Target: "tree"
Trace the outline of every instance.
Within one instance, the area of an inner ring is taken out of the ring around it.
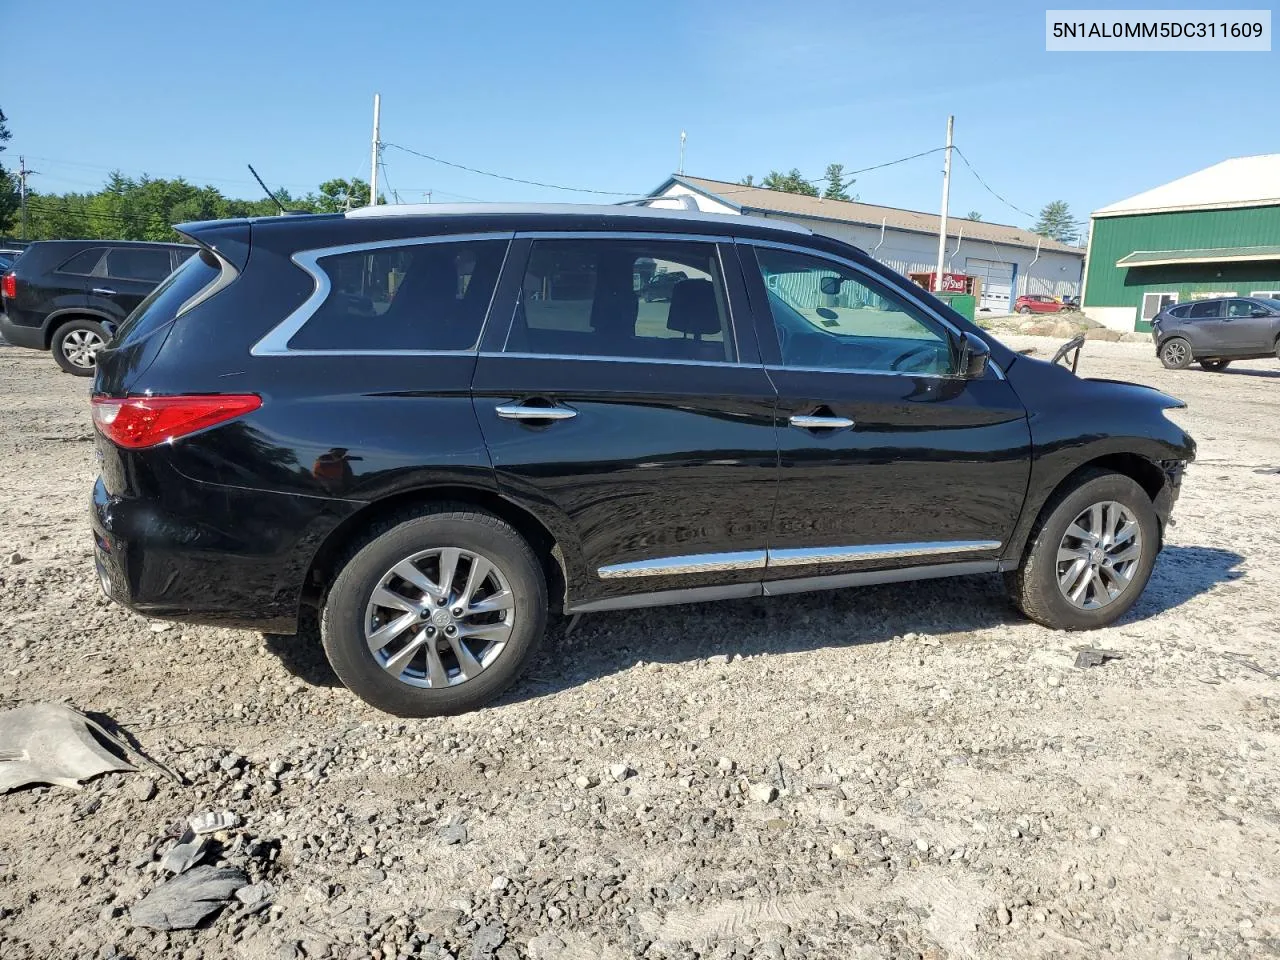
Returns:
[[[764,188],[814,197],[818,196],[818,190],[809,181],[805,180],[798,169],[793,167],[789,172],[784,174],[775,170],[771,171],[761,184]]]
[[[12,175],[0,163],[0,235],[7,234],[12,226],[19,202],[17,178]],[[12,135],[7,126],[7,118],[2,110],[0,110],[0,154],[6,149],[5,144],[11,139]]]
[[[966,219],[973,221],[982,221],[982,214],[976,210],[972,210],[966,215]]]
[[[848,184],[844,183],[843,163],[830,163],[826,169],[825,178],[827,185],[822,194],[823,199],[848,201],[852,199],[845,189],[846,186],[850,185],[854,182],[851,178]]]
[[[749,174],[739,181],[739,185],[750,186],[754,186],[754,176],[751,174]]]
[[[1063,243],[1074,243],[1078,240],[1079,232],[1070,213],[1068,205],[1065,201],[1055,200],[1045,205],[1041,211],[1038,220],[1032,228],[1033,232]]]

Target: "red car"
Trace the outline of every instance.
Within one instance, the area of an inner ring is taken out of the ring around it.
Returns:
[[[1024,295],[1018,297],[1015,302],[1015,312],[1020,314],[1061,312],[1066,309],[1065,304],[1058,299],[1047,295]]]

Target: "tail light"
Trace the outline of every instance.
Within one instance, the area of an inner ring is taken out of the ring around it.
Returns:
[[[105,437],[117,445],[129,449],[143,449],[174,440],[239,417],[258,409],[263,401],[257,394],[235,395],[138,396],[119,399],[96,396],[92,397],[92,412],[94,423]]]
[[[15,273],[11,271],[4,275],[0,283],[0,292],[5,298],[14,299],[17,295],[17,279]]]

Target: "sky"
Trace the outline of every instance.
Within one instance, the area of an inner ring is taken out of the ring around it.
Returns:
[[[950,205],[952,216],[977,211],[988,221],[1025,225],[1047,201],[1065,199],[1077,216],[1230,157],[1280,151],[1280,128],[1272,115],[1280,94],[1280,53],[1045,53],[1045,8],[1031,4],[735,2],[627,3],[494,0],[350,3],[221,0],[209,3],[0,0],[7,36],[42,37],[41,43],[6,42],[0,101],[13,136],[3,160],[11,168],[26,155],[33,189],[50,192],[95,190],[112,168],[129,175],[182,176],[234,196],[260,196],[245,166],[251,162],[270,184],[303,193],[329,178],[369,177],[373,93],[382,93],[383,192],[402,201],[514,200],[608,202],[650,192],[678,167],[680,130],[687,130],[686,173],[728,181],[794,167],[814,179],[833,161],[852,171],[942,146],[948,114],[955,114],[955,143],[995,196],[956,158]],[[940,152],[860,175],[849,191],[865,202],[936,211],[942,194]],[[399,147],[503,175],[615,194],[569,192],[506,182],[414,156]]]

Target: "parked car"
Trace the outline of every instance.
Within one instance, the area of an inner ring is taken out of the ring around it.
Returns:
[[[1079,298],[1075,296],[1064,296],[1061,300],[1063,311],[1080,311],[1081,307]]]
[[[0,317],[0,333],[12,345],[50,351],[64,371],[81,376],[93,376],[96,354],[113,330],[175,268],[196,250],[192,245],[94,240],[34,241],[4,274],[0,284],[5,312]]]
[[[1152,320],[1152,336],[1158,358],[1167,369],[1183,369],[1195,360],[1207,371],[1221,371],[1227,368],[1232,360],[1280,357],[1280,299],[1253,297],[1233,297],[1201,300],[1165,307]]]
[[[0,251],[0,274],[7,272],[17,258],[21,255],[22,251],[17,249],[2,248]]]
[[[1067,309],[1063,301],[1050,296],[1038,294],[1019,296],[1015,302],[1015,312],[1020,314],[1041,313],[1056,313]]]
[[[321,642],[339,678],[368,703],[406,717],[464,711],[494,699],[528,663],[552,613],[572,614],[1002,571],[1014,601],[1031,619],[1058,629],[1106,626],[1130,608],[1146,585],[1195,442],[1163,414],[1182,403],[1146,386],[1076,378],[1068,369],[1011,352],[938,300],[852,246],[776,220],[615,206],[425,206],[367,207],[344,214],[197,223],[178,228],[201,247],[100,350],[92,403],[102,470],[91,497],[96,561],[106,594],[145,615],[293,634],[304,611],[318,611]],[[672,288],[668,310],[640,310],[634,278],[641,261],[674,263],[687,275]],[[832,296],[866,305],[837,330],[822,323]]]
[[[676,284],[689,278],[684,271],[670,271],[653,276],[643,288],[643,299],[647,302],[670,300]]]

